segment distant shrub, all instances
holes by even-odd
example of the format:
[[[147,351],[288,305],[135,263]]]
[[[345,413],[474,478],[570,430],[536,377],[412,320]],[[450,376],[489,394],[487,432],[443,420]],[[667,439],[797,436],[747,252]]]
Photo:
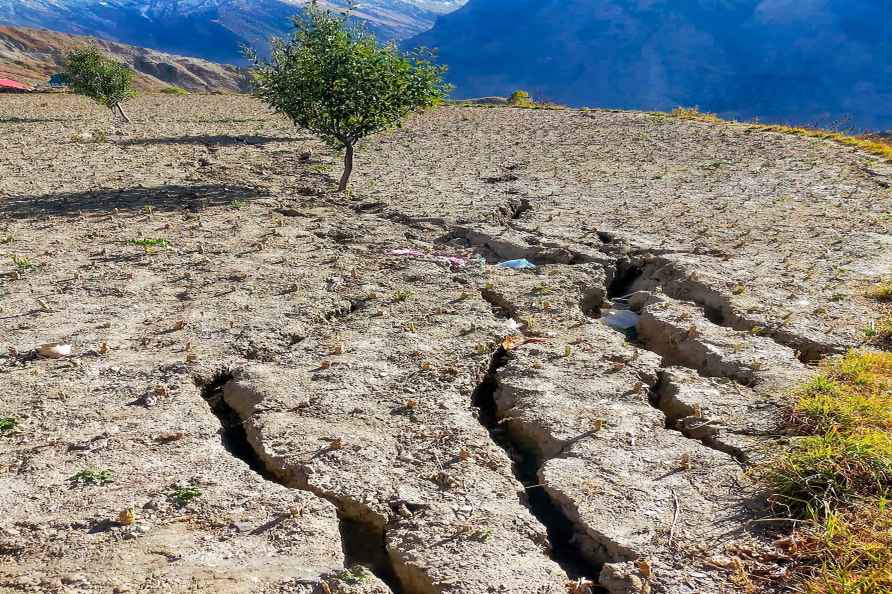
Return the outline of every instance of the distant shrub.
[[[440,103],[450,88],[441,78],[446,68],[435,66],[420,53],[402,54],[394,44],[381,45],[367,30],[351,23],[347,14],[337,14],[321,8],[314,0],[306,6],[303,14],[294,18],[296,31],[289,40],[274,39],[270,61],[261,60],[252,49],[245,52],[254,64],[253,76],[254,94],[297,125],[317,134],[335,149],[345,149],[344,169],[338,191],[346,190],[353,166],[354,146],[360,139],[396,126],[414,110]]]
[[[189,91],[183,88],[176,86],[172,86],[164,88],[160,91],[163,95],[164,94],[179,96],[184,96],[189,94]]]
[[[511,95],[508,100],[509,105],[516,107],[531,108],[535,106],[535,104],[528,92],[521,90],[516,90]]]
[[[133,72],[127,65],[108,58],[95,46],[85,46],[71,52],[66,56],[62,76],[63,80],[75,93],[83,95],[112,110],[117,110],[125,121],[130,121],[120,105],[134,96],[133,81]]]
[[[685,120],[699,121],[709,123],[721,123],[724,121],[713,113],[705,113],[700,111],[698,107],[691,107],[687,108],[683,107],[676,107],[670,114],[671,116]]]

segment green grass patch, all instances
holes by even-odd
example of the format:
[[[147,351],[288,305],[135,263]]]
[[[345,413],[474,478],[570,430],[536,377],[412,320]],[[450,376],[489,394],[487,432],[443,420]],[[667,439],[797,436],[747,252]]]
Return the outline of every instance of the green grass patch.
[[[789,423],[803,433],[826,433],[873,428],[892,431],[892,353],[852,352],[839,361],[826,365],[821,373],[797,391],[798,400],[792,410]]]
[[[791,448],[763,466],[761,474],[769,493],[769,502],[785,516],[802,521],[788,542],[789,554],[794,560],[787,584],[792,591],[814,594],[887,594],[892,591],[892,515],[888,498],[892,490],[892,352],[851,351],[841,358],[825,363],[818,374],[795,392],[795,400],[787,419],[787,428],[797,435]]]
[[[179,506],[185,506],[191,501],[202,496],[202,491],[195,487],[179,487],[167,495]]]
[[[189,91],[183,88],[176,86],[171,86],[165,88],[160,91],[163,94],[179,96],[184,96],[189,94]]]
[[[145,248],[166,248],[170,245],[168,240],[159,238],[141,238],[137,239],[130,239],[126,242],[131,245],[139,246]]]
[[[803,518],[813,514],[820,514],[824,510],[836,509],[860,498],[885,495],[892,484],[892,435],[884,430],[865,429],[851,433],[835,432],[801,438],[768,472],[768,480],[771,487],[771,502],[784,509],[793,517]]]
[[[9,417],[0,417],[0,432],[4,432],[11,431],[17,426],[17,422],[15,418]]]
[[[84,485],[94,485],[101,486],[113,482],[112,472],[110,470],[98,469],[83,469],[68,479],[77,484]]]
[[[26,271],[35,270],[39,265],[30,259],[26,257],[22,257],[17,255],[12,255],[11,260],[18,270],[23,272]]]

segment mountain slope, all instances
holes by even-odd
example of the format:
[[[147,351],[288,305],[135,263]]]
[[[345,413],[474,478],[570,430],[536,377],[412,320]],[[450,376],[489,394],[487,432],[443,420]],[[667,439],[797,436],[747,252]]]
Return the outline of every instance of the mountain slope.
[[[235,63],[242,61],[241,46],[245,44],[263,47],[270,35],[283,35],[291,31],[291,17],[299,11],[307,0],[0,0],[0,23],[22,26],[42,27],[74,34],[94,35],[116,41],[183,55],[195,56],[215,61]],[[376,34],[385,39],[402,39],[424,31],[432,25],[436,16],[460,6],[464,0],[367,0],[355,13],[357,18],[365,20]],[[329,0],[323,4],[343,6],[346,0]]]
[[[129,64],[137,72],[136,85],[140,90],[156,90],[173,85],[195,91],[238,91],[244,89],[244,78],[235,67],[217,64],[198,59],[172,55],[137,47],[86,37],[69,35],[46,30],[0,26],[0,74],[33,84],[45,83],[52,74],[59,71],[65,53],[72,48],[90,43],[94,44],[116,59]]]
[[[666,110],[678,105],[694,105],[730,116],[826,124],[850,114],[854,125],[881,128],[892,127],[892,42],[884,27],[892,18],[892,3],[839,0],[693,0],[682,2],[661,0],[472,0],[460,10],[440,18],[434,28],[410,42],[439,48],[440,60],[449,65],[458,96],[504,94],[523,87],[542,97],[568,104]]]

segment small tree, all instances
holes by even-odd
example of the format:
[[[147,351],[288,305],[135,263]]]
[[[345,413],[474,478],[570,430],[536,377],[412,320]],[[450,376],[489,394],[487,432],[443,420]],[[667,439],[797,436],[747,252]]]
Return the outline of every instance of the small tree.
[[[434,65],[420,52],[401,54],[394,44],[381,45],[363,28],[350,22],[349,14],[337,14],[321,8],[313,1],[305,7],[303,14],[294,18],[296,30],[289,40],[273,39],[270,61],[261,60],[252,49],[245,53],[254,62],[253,78],[254,94],[297,125],[316,134],[335,149],[345,149],[344,170],[339,185],[339,192],[346,189],[353,167],[354,147],[358,140],[398,125],[414,110],[439,103],[450,89],[442,78],[445,68]]]
[[[536,106],[529,93],[522,90],[518,90],[513,92],[508,100],[508,104],[515,107],[519,107],[528,108]]]
[[[83,95],[112,110],[117,110],[126,122],[131,122],[120,104],[134,96],[135,92],[132,87],[133,71],[126,65],[106,57],[96,46],[86,46],[70,52],[64,61],[63,80],[76,93]]]

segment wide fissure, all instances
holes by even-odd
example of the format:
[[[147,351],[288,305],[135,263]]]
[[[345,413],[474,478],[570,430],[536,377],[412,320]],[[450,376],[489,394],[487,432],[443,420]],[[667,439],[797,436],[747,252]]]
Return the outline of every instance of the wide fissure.
[[[613,299],[627,297],[632,290],[634,284],[641,276],[643,272],[642,268],[636,265],[619,263],[612,279],[608,286],[607,293],[608,298]]]
[[[278,482],[275,478],[267,469],[248,440],[242,420],[238,415],[225,401],[223,395],[225,386],[232,378],[232,373],[228,370],[222,370],[216,374],[212,380],[201,388],[201,396],[208,404],[211,410],[221,423],[221,442],[227,452],[246,463],[252,471],[260,475],[265,479],[272,482]]]
[[[394,594],[409,594],[402,586],[396,574],[385,544],[385,534],[383,529],[368,522],[346,517],[336,501],[329,499],[338,509],[339,529],[344,557],[344,567],[348,568],[357,565],[363,565],[386,584]],[[237,413],[224,399],[224,391],[226,384],[234,378],[232,372],[225,369],[220,371],[208,382],[201,386],[201,395],[221,424],[221,442],[228,453],[246,463],[250,469],[267,480],[291,488],[295,488],[281,479],[266,466],[249,440],[244,426],[244,422]]]
[[[741,332],[752,332],[754,328],[759,328],[761,335],[770,339],[777,344],[793,351],[799,361],[805,365],[812,365],[833,354],[835,350],[830,346],[813,343],[805,337],[776,326],[765,327],[762,322],[751,319],[746,315],[736,312],[730,300],[725,296],[714,293],[710,296],[711,288],[706,284],[691,280],[693,276],[685,277],[679,273],[674,273],[671,279],[662,278],[660,274],[646,274],[642,271],[633,282],[639,278],[647,285],[658,287],[669,297],[678,300],[693,303],[701,309],[706,319],[716,325]],[[680,286],[675,286],[668,280],[683,280],[687,281]]]
[[[362,522],[347,518],[339,513],[339,529],[345,559],[344,563],[346,567],[361,565],[368,568],[392,590],[393,594],[404,594],[405,591],[396,574],[391,560],[386,549],[384,530],[367,522]]]
[[[793,350],[798,360],[806,365],[813,365],[836,352],[831,346],[812,343],[807,338],[785,330],[781,327],[764,327],[758,322],[736,312],[727,297],[714,292],[707,284],[694,280],[694,274],[672,269],[666,277],[664,269],[653,269],[653,258],[639,251],[635,251],[630,255],[615,261],[614,274],[608,286],[607,297],[620,305],[637,289],[650,291],[661,290],[670,298],[692,303],[701,309],[706,319],[715,325],[743,332],[751,332],[754,327],[760,327],[762,335],[779,345]],[[609,243],[610,236],[598,234],[603,243]],[[670,281],[684,281],[679,285]]]
[[[538,521],[545,527],[551,546],[550,556],[573,580],[584,579],[596,583],[601,566],[583,555],[575,541],[576,527],[539,483],[538,473],[543,463],[535,454],[524,448],[511,436],[510,432],[498,417],[495,395],[498,385],[497,372],[508,362],[508,353],[501,346],[492,357],[487,373],[472,395],[472,406],[478,409],[478,418],[496,444],[504,450],[512,461],[512,471],[515,477],[524,487],[526,496],[523,502]]]

